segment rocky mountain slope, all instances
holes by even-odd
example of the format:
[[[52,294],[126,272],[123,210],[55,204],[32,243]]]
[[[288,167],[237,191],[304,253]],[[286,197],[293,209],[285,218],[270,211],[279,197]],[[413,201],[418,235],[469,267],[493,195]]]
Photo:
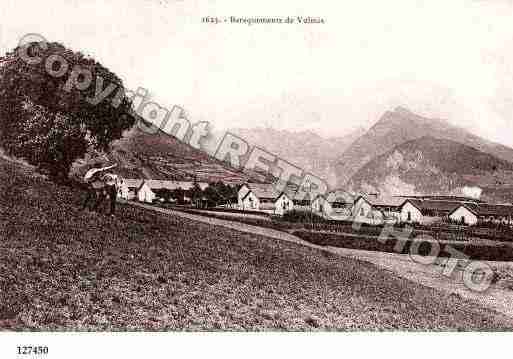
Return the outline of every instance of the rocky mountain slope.
[[[297,166],[324,179],[333,185],[337,184],[334,164],[337,160],[352,143],[366,131],[362,127],[351,132],[344,136],[328,138],[322,137],[312,131],[302,131],[296,132],[284,130],[278,130],[270,128],[256,128],[248,129],[236,128],[228,131],[237,135],[247,141],[252,145],[259,146]]]
[[[392,111],[386,112],[377,123],[351,145],[337,161],[336,172],[338,184],[343,185],[368,162],[401,144],[427,135],[437,138],[451,140],[474,148],[502,160],[513,161],[513,149],[487,140],[473,134],[464,129],[452,125],[443,120],[426,118],[415,114],[407,109],[399,107]]]
[[[498,202],[512,201],[511,188],[513,184],[513,163],[484,152],[480,150],[454,141],[426,136],[399,145],[381,155],[377,156],[356,172],[348,183],[348,187],[354,190],[369,192],[377,192],[390,195],[441,194],[450,194],[472,196],[478,197],[482,194],[482,199]]]

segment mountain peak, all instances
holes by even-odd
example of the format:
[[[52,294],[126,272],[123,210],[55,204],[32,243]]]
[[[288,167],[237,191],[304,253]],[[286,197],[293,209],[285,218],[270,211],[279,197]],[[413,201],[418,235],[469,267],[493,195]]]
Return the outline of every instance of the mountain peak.
[[[385,112],[380,118],[364,135],[360,137],[346,150],[338,161],[337,174],[339,185],[345,184],[352,175],[375,157],[380,155],[403,143],[429,135],[433,137],[454,141],[472,147],[506,161],[513,162],[513,149],[491,142],[479,137],[460,127],[453,125],[445,120],[421,116],[402,106],[398,106],[392,111]]]
[[[434,118],[429,118],[418,114],[403,106],[399,106],[390,111],[386,111],[381,117],[374,125],[375,128],[383,127],[387,128],[391,126],[394,127],[398,126],[401,127],[406,127],[404,126],[412,127],[423,126],[421,127],[429,126],[433,126],[443,128],[447,127],[447,121]]]
[[[371,190],[389,194],[415,193],[420,194],[424,193],[453,194],[464,188],[472,188],[479,187],[487,197],[502,201],[510,198],[497,193],[497,179],[502,182],[510,178],[513,168],[513,163],[504,160],[465,144],[445,138],[437,138],[430,135],[426,135],[421,137],[399,144],[383,154],[373,158],[352,176],[350,186],[354,190],[367,192]]]
[[[398,106],[392,111],[399,114],[410,115],[415,115],[412,111],[405,107],[401,106]]]

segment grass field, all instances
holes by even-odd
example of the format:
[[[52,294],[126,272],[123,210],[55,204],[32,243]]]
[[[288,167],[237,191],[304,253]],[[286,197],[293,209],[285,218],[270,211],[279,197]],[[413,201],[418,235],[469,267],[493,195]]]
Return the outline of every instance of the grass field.
[[[297,245],[278,241],[129,207],[120,207],[116,219],[80,211],[80,194],[71,188],[59,187],[31,174],[18,166],[1,161],[0,169],[0,328],[7,330],[315,330],[323,329],[340,330],[434,329],[441,330],[496,330],[513,328],[513,321],[507,317],[455,296],[450,296],[397,277],[370,264],[340,257]]]

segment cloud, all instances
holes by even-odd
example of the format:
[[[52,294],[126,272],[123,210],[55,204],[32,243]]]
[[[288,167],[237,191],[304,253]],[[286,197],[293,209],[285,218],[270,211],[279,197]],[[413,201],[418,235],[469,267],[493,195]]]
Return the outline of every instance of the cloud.
[[[465,197],[476,199],[480,199],[482,193],[482,189],[480,187],[474,186],[463,186],[465,187],[460,187],[455,189],[453,192],[456,195],[461,195]]]

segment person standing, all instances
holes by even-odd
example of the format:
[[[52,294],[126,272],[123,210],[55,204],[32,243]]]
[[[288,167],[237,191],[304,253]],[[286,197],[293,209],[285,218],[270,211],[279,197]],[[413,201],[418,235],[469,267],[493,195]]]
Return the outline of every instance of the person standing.
[[[116,175],[108,173],[104,175],[103,176],[103,183],[105,183],[105,189],[106,193],[109,197],[110,203],[110,215],[113,216],[115,215],[115,209],[117,197],[118,189],[117,187],[118,179],[117,175]]]
[[[105,167],[101,167],[101,163],[96,163],[92,165],[92,168],[87,171],[83,179],[84,183],[87,187],[87,193],[86,198],[83,205],[83,209],[86,210],[90,202],[93,201],[93,205],[92,210],[95,211],[97,210],[102,201],[103,191],[106,190],[106,183],[105,183],[102,175],[104,171],[108,170],[117,166],[117,164]]]

